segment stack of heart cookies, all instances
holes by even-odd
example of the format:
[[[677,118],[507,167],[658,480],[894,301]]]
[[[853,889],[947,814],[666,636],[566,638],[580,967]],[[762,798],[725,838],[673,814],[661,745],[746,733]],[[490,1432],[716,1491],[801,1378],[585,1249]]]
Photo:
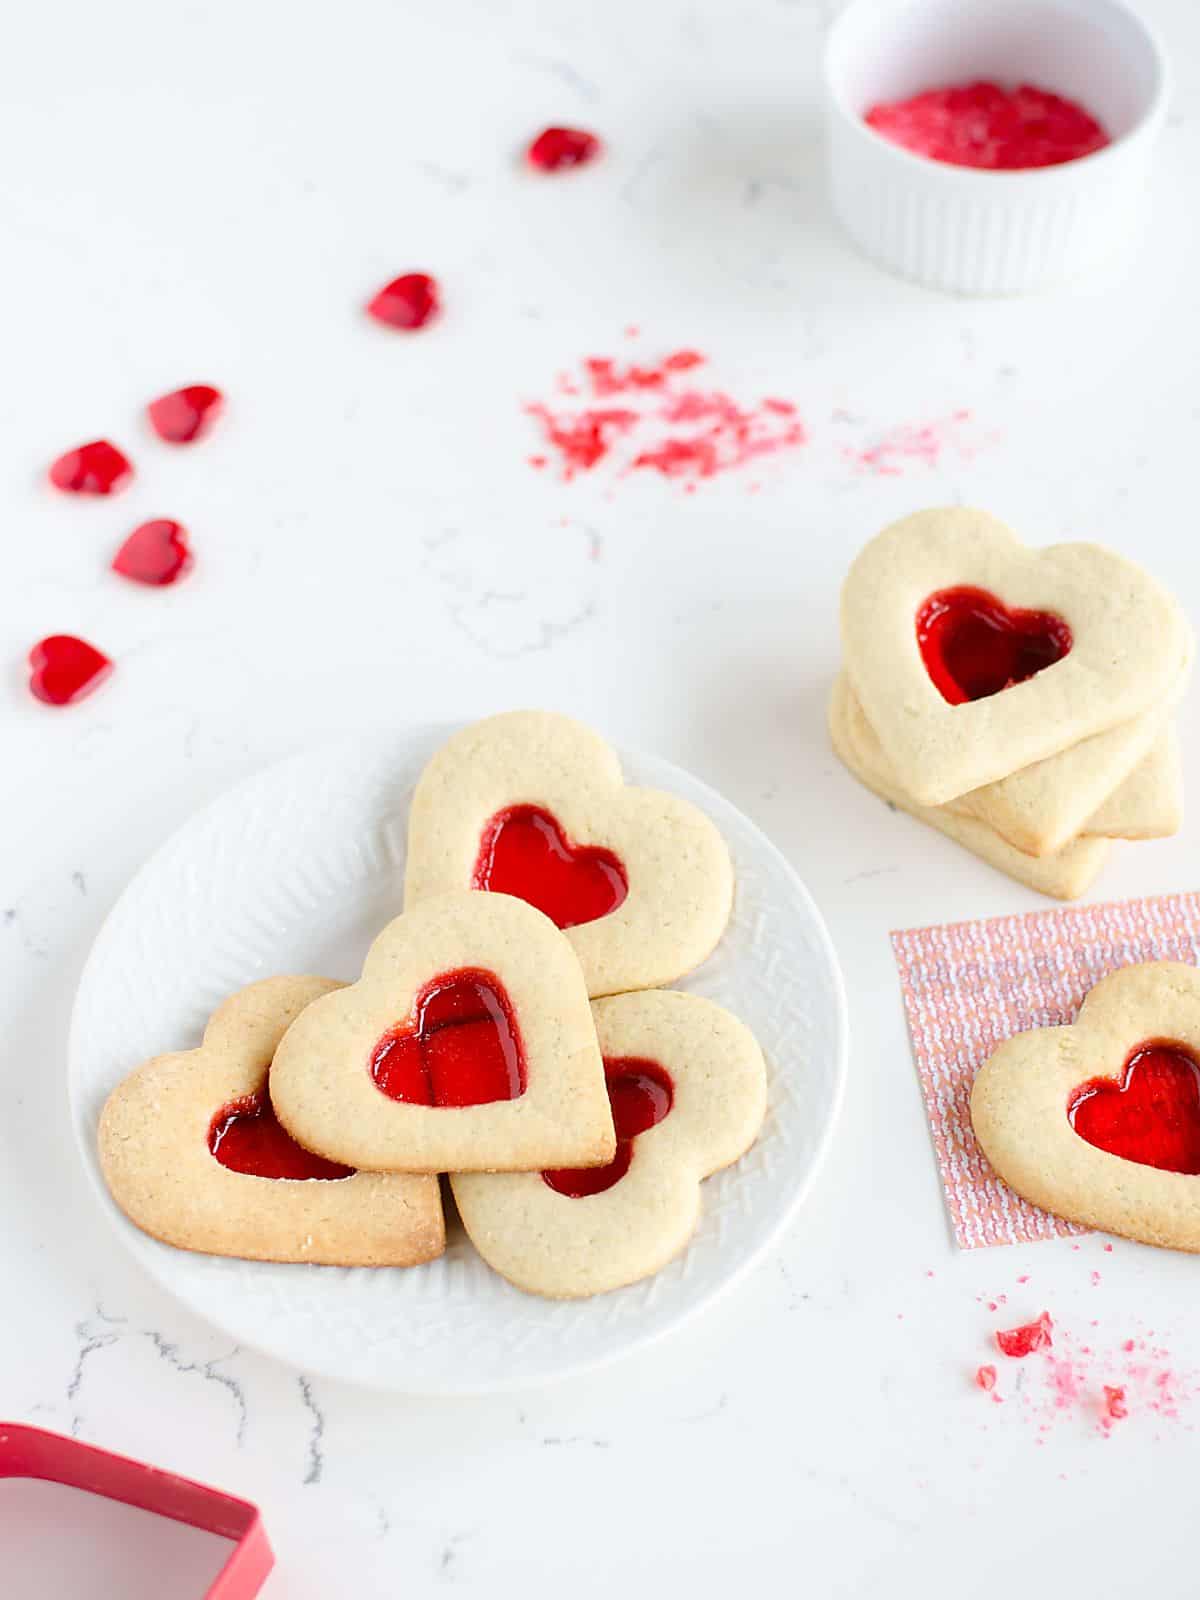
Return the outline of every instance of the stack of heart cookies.
[[[136,1225],[168,1244],[211,1253],[317,1265],[408,1267],[440,1256],[447,1237],[438,1175],[446,1173],[466,1232],[487,1263],[522,1289],[569,1298],[609,1290],[653,1273],[685,1247],[699,1219],[702,1179],[738,1159],[755,1140],[766,1109],[766,1069],[748,1028],[712,1001],[664,988],[703,962],[719,942],[732,908],[733,872],[728,849],[709,817],[674,795],[626,786],[616,754],[592,731],[563,716],[525,711],[490,718],[453,736],[426,766],[411,799],[404,912],[378,933],[355,983],[312,977],[268,977],[233,995],[212,1015],[200,1048],[158,1057],[133,1070],[109,1095],[98,1126],[101,1166],[114,1200]]]
[[[1117,838],[1148,839],[1177,832],[1182,812],[1181,773],[1173,713],[1186,683],[1193,652],[1192,632],[1176,600],[1139,566],[1098,545],[1079,543],[1028,550],[1004,524],[980,510],[954,508],[919,512],[886,528],[861,551],[844,582],[840,611],[845,669],[834,685],[828,720],[835,753],[865,786],[1029,887],[1056,898],[1074,899],[1092,884]]]

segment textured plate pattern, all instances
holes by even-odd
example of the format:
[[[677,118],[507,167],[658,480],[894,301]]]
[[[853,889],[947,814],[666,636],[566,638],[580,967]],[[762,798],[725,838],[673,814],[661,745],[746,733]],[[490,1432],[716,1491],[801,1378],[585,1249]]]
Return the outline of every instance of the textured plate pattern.
[[[539,1381],[597,1364],[662,1333],[724,1289],[765,1248],[799,1202],[819,1165],[838,1108],[844,1072],[845,1022],[840,976],[821,918],[791,868],[749,820],[696,780],[656,759],[625,757],[629,781],[676,791],[709,812],[732,848],[738,883],[734,917],[717,953],[683,986],[726,1005],[756,1032],[769,1062],[769,1107],[761,1138],[741,1163],[705,1183],[703,1219],[690,1249],[653,1279],[586,1302],[554,1303],[523,1295],[488,1270],[456,1228],[444,1259],[408,1271],[255,1264],[193,1255],[158,1244],[125,1222],[103,1188],[95,1153],[95,1130],[103,1099],[129,1068],[152,1054],[196,1043],[206,1017],[225,996],[256,978],[288,971],[352,979],[374,932],[400,910],[408,794],[443,733],[425,731],[388,743],[360,741],[324,748],[273,767],[229,793],[184,826],[134,878],[97,937],[79,988],[72,1022],[69,1077],[74,1123],[85,1163],[124,1242],[161,1285],[230,1334],[309,1371],[409,1392],[474,1392]]]

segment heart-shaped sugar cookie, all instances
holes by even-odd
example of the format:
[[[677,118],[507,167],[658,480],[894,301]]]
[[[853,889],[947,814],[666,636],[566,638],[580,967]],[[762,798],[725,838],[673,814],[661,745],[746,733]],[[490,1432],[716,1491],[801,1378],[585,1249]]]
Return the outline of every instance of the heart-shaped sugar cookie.
[[[257,982],[230,998],[212,1015],[199,1048],[152,1059],[126,1077],[110,1094],[99,1121],[98,1142],[103,1175],[116,1203],[138,1227],[169,1244],[196,1251],[261,1260],[343,1265],[404,1266],[433,1259],[444,1249],[444,1223],[436,1178],[372,1173],[336,1167],[296,1145],[276,1123],[265,1092],[269,1065],[284,1032],[307,1005],[337,990],[341,985],[316,977],[278,977]]]
[[[303,1012],[281,1041],[272,1065],[269,1092],[282,1125],[307,1148],[360,1169],[414,1172],[531,1170],[550,1165],[597,1165],[612,1158],[616,1146],[601,1062],[580,967],[566,939],[543,914],[511,896],[468,891],[428,898],[389,924],[371,945],[359,981],[322,998]]]
[[[678,992],[655,991],[601,998],[592,1008],[607,1075],[619,1143],[616,1157],[607,1167],[582,1171],[454,1175],[450,1181],[465,1228],[485,1261],[518,1287],[553,1298],[576,1298],[603,1292],[651,1275],[682,1250],[694,1231],[701,1209],[701,1179],[741,1157],[757,1136],[765,1112],[766,1080],[762,1053],[746,1026],[710,1001]]]
[[[939,805],[1019,771],[1166,702],[1190,647],[1190,630],[1177,604],[1158,583],[1136,565],[1095,544],[1071,544],[1030,551],[1000,521],[979,510],[954,508],[920,512],[886,528],[857,556],[843,585],[841,615],[845,663],[853,688],[906,793],[923,806]]]
[[[1028,1201],[1071,1220],[1156,1245],[1200,1252],[1200,972],[1184,964],[1160,961],[1114,971],[1089,993],[1073,1025],[1020,1033],[1000,1046],[981,1069],[971,1093],[971,1118],[980,1146],[1000,1177]]]
[[[954,812],[948,806],[930,807],[919,805],[901,787],[844,674],[835,681],[829,708],[829,732],[836,755],[858,780],[894,808],[898,808],[944,834],[997,869],[1038,892],[1061,899],[1075,899],[1091,885],[1108,858],[1111,847],[1106,837],[1079,836],[1054,853],[1035,858],[1017,849],[991,827],[976,818]]]
[[[1112,838],[1139,840],[1167,837],[1178,832],[1183,820],[1183,784],[1181,755],[1178,735],[1174,726],[1168,726],[1151,748],[1149,753],[1114,792],[1089,818],[1085,826],[1089,832]]]
[[[1060,854],[1075,839],[1088,837],[1149,839],[1178,831],[1182,812],[1182,779],[1175,731],[1147,712],[1142,719],[1148,727],[1125,724],[1004,780],[971,792],[939,809],[946,815],[976,819],[1024,854],[1047,858]],[[844,674],[839,680],[833,697],[836,714],[846,718],[865,765],[898,792],[899,783]],[[1148,751],[1117,786],[1105,795],[1098,780],[1099,772],[1112,770],[1117,751],[1123,767],[1131,747]],[[1091,803],[1085,811],[1080,805],[1080,795]],[[1108,752],[1088,747],[1109,746]]]
[[[598,735],[569,717],[543,712],[514,712],[479,721],[453,736],[429,762],[414,792],[409,823],[406,906],[418,905],[430,895],[472,887],[514,894],[543,910],[565,931],[585,972],[590,996],[668,985],[700,964],[716,946],[731,912],[733,876],[728,850],[712,822],[695,807],[673,795],[625,785],[616,755]]]

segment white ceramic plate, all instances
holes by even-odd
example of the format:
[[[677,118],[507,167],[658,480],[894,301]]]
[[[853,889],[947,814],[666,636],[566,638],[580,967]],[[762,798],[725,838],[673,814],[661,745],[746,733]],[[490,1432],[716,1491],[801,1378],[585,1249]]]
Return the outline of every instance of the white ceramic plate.
[[[269,769],[235,789],[185,824],[133,879],[100,931],[81,980],[72,1019],[69,1076],[73,1120],[85,1164],[124,1244],[162,1286],[228,1334],[310,1372],[405,1392],[472,1393],[538,1382],[597,1365],[662,1334],[725,1290],[765,1250],[799,1205],[821,1162],[842,1097],[847,1027],[840,972],[823,922],[797,875],[756,827],[714,792],[661,760],[625,756],[629,781],[678,792],[708,812],[730,844],[738,880],[734,916],[715,955],[682,986],[724,1004],[748,1024],[762,1043],[769,1069],[769,1106],[761,1136],[747,1157],[704,1183],[704,1215],[684,1254],[652,1279],[588,1301],[557,1303],[522,1294],[484,1266],[456,1225],[444,1258],[403,1271],[263,1264],[196,1255],[159,1244],[128,1223],[106,1194],[95,1155],[95,1129],[104,1098],[130,1067],[155,1054],[196,1044],[207,1016],[222,999],[255,978],[292,971],[352,979],[371,938],[401,907],[408,800],[418,773],[445,733],[426,730],[393,740],[357,741],[316,750]]]

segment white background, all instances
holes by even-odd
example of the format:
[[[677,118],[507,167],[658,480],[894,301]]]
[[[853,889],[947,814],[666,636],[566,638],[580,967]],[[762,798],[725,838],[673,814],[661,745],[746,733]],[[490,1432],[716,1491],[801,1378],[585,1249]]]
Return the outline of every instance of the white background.
[[[950,1245],[886,937],[889,928],[1035,907],[1037,899],[858,791],[827,751],[822,706],[837,661],[836,590],[849,557],[880,524],[917,506],[962,499],[988,506],[1038,541],[1093,536],[1142,559],[1200,613],[1195,509],[1200,16],[1183,0],[1154,0],[1178,81],[1145,233],[1100,277],[1037,301],[959,303],[880,276],[834,235],[821,198],[817,90],[824,5],[743,0],[290,5],[112,3],[28,6],[7,19],[0,102],[6,240],[0,304],[4,849],[0,877],[3,1032],[1,1414],[71,1431],[259,1500],[281,1560],[269,1596],[681,1593],[945,1594],[1192,1592],[1193,1416],[1134,1415],[1108,1438],[1074,1405],[1043,1434],[1018,1395],[997,1407],[970,1384],[996,1324],[1042,1311],[1106,1348],[1151,1328],[1180,1368],[1200,1366],[1192,1261],[1097,1239],[961,1255]],[[797,865],[827,916],[846,971],[854,1036],[847,1110],[822,1180],[779,1252],[721,1307],[646,1355],[548,1391],[459,1404],[392,1400],[307,1379],[223,1341],[160,1295],[120,1253],[85,1189],[66,1127],[62,1057],[71,995],[89,940],[131,871],[195,807],[270,759],[340,731],[471,716],[524,703],[565,709],[696,771],[759,821]],[[659,355],[681,344],[710,353],[713,380],[739,397],[792,397],[813,435],[804,452],[684,492],[645,475],[561,484],[525,464],[535,441],[520,406],[586,353]],[[53,712],[27,695],[24,652],[52,631],[80,631],[118,658],[112,682],[79,707]],[[149,515],[176,516],[193,530],[197,571],[174,591],[139,591],[104,570],[123,533]],[[132,450],[140,477],[119,500],[70,502],[43,484],[58,451],[103,433]],[[220,430],[189,453],[155,443],[138,417],[145,399],[190,380],[218,383],[231,399]],[[1105,899],[1195,886],[1195,822],[1174,842],[1123,848],[1094,893]],[[846,459],[902,423],[936,421],[963,407],[973,447],[877,476]],[[379,330],[358,309],[381,281],[411,267],[439,275],[447,313],[419,339]],[[520,172],[514,155],[547,120],[584,123],[609,140],[606,162],[556,182]]]

